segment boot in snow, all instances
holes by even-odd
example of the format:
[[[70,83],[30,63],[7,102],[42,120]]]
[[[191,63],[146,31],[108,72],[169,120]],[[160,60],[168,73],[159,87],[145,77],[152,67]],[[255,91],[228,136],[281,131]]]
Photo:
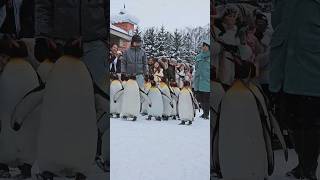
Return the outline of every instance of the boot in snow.
[[[185,121],[180,121],[182,122],[178,125],[185,125]]]

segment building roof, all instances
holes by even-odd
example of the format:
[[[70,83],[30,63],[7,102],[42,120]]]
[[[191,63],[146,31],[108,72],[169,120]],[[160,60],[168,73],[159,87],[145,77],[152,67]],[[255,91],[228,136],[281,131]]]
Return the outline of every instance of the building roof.
[[[128,13],[126,9],[124,8],[116,15],[112,15],[111,18],[111,22],[112,24],[126,22],[136,25],[139,23],[139,19],[132,15]]]
[[[118,27],[111,24],[110,25],[110,34],[117,36],[129,41],[131,40],[132,36],[130,33]]]

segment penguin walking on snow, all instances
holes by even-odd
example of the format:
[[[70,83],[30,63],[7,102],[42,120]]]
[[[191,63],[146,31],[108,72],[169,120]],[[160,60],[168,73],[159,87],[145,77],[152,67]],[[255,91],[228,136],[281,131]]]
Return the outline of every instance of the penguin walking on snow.
[[[170,85],[170,89],[171,93],[172,101],[173,106],[171,112],[172,113],[171,116],[173,120],[176,120],[178,117],[178,111],[177,107],[178,102],[178,98],[180,91],[176,82],[171,82]]]
[[[214,161],[213,165],[215,170],[226,180],[240,180],[244,179],[261,180],[265,179],[274,172],[274,162],[273,151],[271,143],[271,138],[274,132],[279,139],[284,149],[286,160],[288,155],[285,142],[278,124],[268,108],[267,101],[259,87],[250,82],[250,79],[255,76],[255,68],[253,64],[242,60],[241,64],[236,63],[235,67],[236,76],[235,81],[229,90],[225,93],[219,106],[217,120],[214,126],[213,133],[213,155]]]
[[[161,121],[161,117],[163,113],[163,101],[161,92],[157,86],[156,82],[152,80],[151,83],[151,87],[148,92],[148,97],[150,98],[152,105],[149,109],[148,112],[148,116],[147,120],[151,120],[152,117],[155,117],[156,120]]]
[[[116,75],[112,74],[111,75],[110,94],[110,98],[113,99],[116,93],[122,90],[123,90],[123,86],[122,86],[121,82]],[[120,98],[117,102],[111,101],[110,104],[110,116],[112,117],[116,116],[116,118],[120,118],[120,111],[122,99]]]
[[[76,180],[85,179],[94,161],[96,155],[98,134],[97,125],[97,116],[95,106],[95,86],[93,82],[86,66],[79,58],[81,55],[81,48],[75,47],[68,42],[64,47],[64,55],[59,58],[54,65],[48,77],[46,84],[45,92],[43,96],[41,119],[39,125],[37,152],[37,163],[40,173],[37,178],[44,179],[52,179],[59,176],[70,177],[75,177]],[[87,138],[78,139],[84,136]]]
[[[24,59],[28,56],[28,52],[25,43],[21,41],[17,41],[18,47],[0,47],[6,54],[10,56],[8,63],[5,66],[0,76],[0,128],[0,178],[11,178],[9,167],[14,167],[18,166],[21,172],[16,178],[31,178],[31,167],[35,159],[35,136],[39,117],[35,114],[29,114],[29,118],[30,120],[22,130],[17,133],[13,128],[11,118],[16,105],[27,93],[39,85],[39,81],[36,73],[31,65]]]
[[[141,99],[147,101],[149,106],[151,106],[151,102],[148,96],[140,89],[136,80],[136,76],[135,75],[131,75],[128,80],[124,86],[124,89],[115,94],[113,100],[115,103],[120,100],[118,98],[122,98],[120,118],[121,117],[124,119],[132,118],[132,121],[136,121],[138,116],[140,113],[140,109]]]
[[[180,92],[178,98],[178,114],[181,121],[182,122],[178,125],[185,125],[186,122],[188,122],[188,125],[191,125],[194,120],[194,118],[196,114],[196,109],[199,109],[199,105],[190,89],[190,82],[186,81],[185,80],[183,87]]]
[[[172,103],[172,99],[169,87],[166,83],[166,82],[163,77],[159,85],[159,88],[163,95],[163,114],[162,116],[163,120],[167,121],[171,115],[172,113],[173,104]]]
[[[146,75],[145,80],[144,86],[142,90],[144,91],[144,93],[148,94],[149,91],[151,87],[151,82],[153,79],[153,77],[149,78],[151,77],[147,76]],[[143,116],[148,114],[149,106],[147,102],[148,101],[142,101],[141,104],[141,113]]]

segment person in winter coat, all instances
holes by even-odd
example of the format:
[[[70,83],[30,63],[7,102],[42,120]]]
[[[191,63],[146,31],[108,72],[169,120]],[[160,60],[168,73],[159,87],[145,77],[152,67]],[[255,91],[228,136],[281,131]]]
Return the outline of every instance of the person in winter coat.
[[[234,74],[235,76],[234,67],[235,69],[234,63],[229,59],[233,59],[233,53],[235,52],[234,48],[226,48],[228,47],[236,47],[240,45],[240,40],[237,36],[238,30],[237,22],[239,18],[239,10],[237,6],[231,5],[227,5],[223,13],[219,14],[219,18],[215,20],[215,27],[213,31],[215,41],[214,48],[217,52],[215,52],[214,60],[213,60],[216,68],[217,74],[217,78],[221,83],[227,90],[232,84],[234,80]]]
[[[69,41],[74,40],[72,44],[81,46],[83,51],[83,55],[82,59],[88,68],[92,76],[94,81],[101,90],[107,92],[105,82],[106,74],[108,73],[107,52],[106,40],[108,36],[107,28],[109,25],[107,25],[109,13],[108,4],[106,0],[88,1],[58,0],[53,1],[51,0],[35,0],[35,12],[36,42],[40,45],[46,46],[48,45],[53,48],[57,48],[58,44],[64,45]]]
[[[98,122],[106,121],[108,120],[98,114],[109,114],[107,95],[108,81],[107,81],[109,74],[109,66],[107,53],[109,48],[107,45],[108,40],[109,4],[106,0],[82,0],[78,1],[70,0],[35,0],[35,46],[37,50],[41,51],[41,47],[46,47],[56,50],[66,45],[71,44],[74,48],[78,48],[82,53],[81,61],[83,61],[91,75],[95,90],[95,101]],[[99,156],[101,155],[101,148],[97,148],[96,161],[99,160]],[[98,134],[98,139],[101,139],[101,130],[100,128]],[[109,159],[104,159],[104,163],[108,163]],[[101,147],[101,141],[98,142],[98,147]]]
[[[176,64],[177,66],[176,61],[175,59],[171,59],[169,60],[168,61],[168,78],[169,82],[175,81],[176,77],[175,79],[176,74],[175,76],[176,70]]]
[[[131,46],[124,52],[123,56],[122,65],[121,69],[122,73],[132,74],[136,75],[136,77],[138,84],[140,88],[143,88],[144,84],[144,75],[148,75],[148,70],[147,57],[146,53],[142,48],[142,40],[140,36],[135,34],[132,38],[131,42]]]
[[[320,0],[308,0],[304,1],[298,0],[291,0],[289,1],[274,1],[272,15],[272,25],[274,30],[270,45],[270,61],[269,88],[274,95],[275,99],[283,103],[281,107],[285,111],[283,120],[289,128],[289,132],[292,138],[295,150],[298,156],[298,165],[286,175],[298,179],[317,180],[316,174],[320,150],[320,113],[319,109],[320,105],[320,50],[320,31],[319,27],[320,21]]]
[[[205,119],[209,119],[210,101],[209,102],[210,96],[210,40],[203,40],[202,51],[200,54],[196,56],[195,61],[195,72],[194,85],[194,89],[197,99],[199,102],[203,110],[203,113],[201,117]]]
[[[163,70],[163,76],[166,82],[171,82],[169,81],[170,79],[170,73],[169,68],[168,59],[164,58],[161,58],[160,64]]]
[[[117,44],[113,44],[111,47],[110,58],[109,57],[110,72],[120,74],[121,72],[121,58],[122,58],[120,53],[119,52],[121,51],[118,51],[118,46]]]
[[[180,63],[182,64],[178,65],[176,72],[176,82],[178,83],[178,87],[181,88],[182,88],[184,83],[185,77],[185,75],[184,64]]]
[[[27,61],[36,69],[40,63],[34,58],[34,48],[35,44],[34,35],[35,31],[34,24],[34,0],[2,0],[0,10],[0,38],[4,37],[10,38],[12,43],[16,45],[15,41],[22,40],[26,44],[28,52],[28,56]]]
[[[155,62],[154,67],[153,73],[154,81],[158,84],[159,84],[164,76],[163,69],[160,65],[159,62]]]

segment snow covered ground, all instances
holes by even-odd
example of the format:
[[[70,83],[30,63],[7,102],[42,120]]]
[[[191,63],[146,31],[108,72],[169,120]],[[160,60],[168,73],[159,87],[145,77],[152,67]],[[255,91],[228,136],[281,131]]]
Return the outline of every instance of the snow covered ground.
[[[105,173],[98,168],[94,163],[92,166],[91,172],[88,175],[87,180],[109,180],[110,175],[106,173]],[[12,176],[19,174],[19,171],[16,169],[11,169],[10,171]],[[54,178],[54,180],[73,180],[69,178],[58,177],[60,178]],[[33,177],[25,180],[36,180],[36,177]],[[7,178],[0,178],[0,180],[10,180]],[[11,180],[15,179],[13,178],[9,179]]]
[[[275,154],[275,162],[276,162],[275,166],[275,170],[273,174],[268,180],[292,180],[294,179],[285,177],[285,173],[293,169],[297,164],[297,157],[294,151],[290,149],[289,153],[289,157],[288,162],[285,162],[283,151],[276,151]],[[317,171],[317,177],[320,178],[320,166]],[[217,179],[212,179],[215,180]]]
[[[150,121],[145,120],[146,117],[139,117],[136,122],[127,121],[120,119],[111,119],[111,167],[110,174],[111,180],[210,180],[210,124],[209,120],[204,120],[200,118],[196,118],[192,126],[179,126],[179,121],[173,120],[159,122],[154,120]]]

